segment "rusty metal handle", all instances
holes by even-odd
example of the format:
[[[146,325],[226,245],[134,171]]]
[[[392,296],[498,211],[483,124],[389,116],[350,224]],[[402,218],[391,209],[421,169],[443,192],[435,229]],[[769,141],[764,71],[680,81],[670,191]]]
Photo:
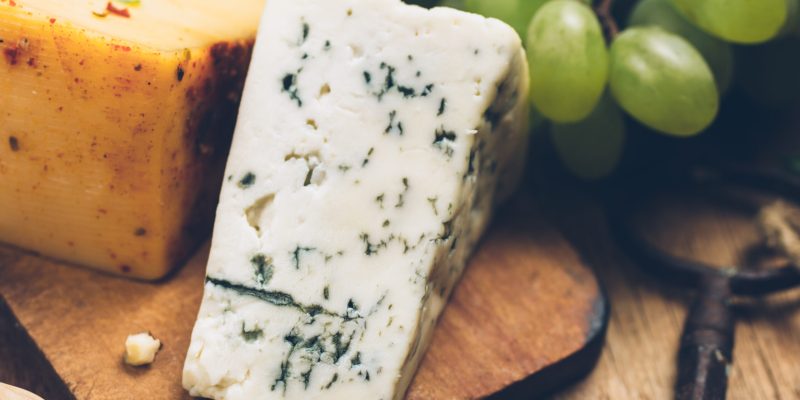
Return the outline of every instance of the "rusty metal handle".
[[[731,282],[727,277],[713,273],[703,278],[698,291],[698,297],[693,304],[687,317],[678,355],[679,368],[675,396],[676,400],[723,400],[726,396],[728,376],[732,362],[734,341],[734,316],[729,304],[731,297]]]

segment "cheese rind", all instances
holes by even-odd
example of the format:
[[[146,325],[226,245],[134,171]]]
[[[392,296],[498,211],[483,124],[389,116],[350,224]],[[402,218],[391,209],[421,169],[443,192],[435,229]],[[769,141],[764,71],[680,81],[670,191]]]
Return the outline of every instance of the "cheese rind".
[[[137,42],[130,29],[163,23],[159,18],[175,16],[164,11],[187,6],[195,14],[213,15],[215,0],[194,1],[192,6],[183,0],[142,1],[141,7],[131,7],[129,19],[113,15],[93,17],[89,1],[0,0],[0,197],[0,240],[52,257],[122,275],[144,279],[160,279],[189,255],[210,231],[214,208],[257,24],[251,13],[260,13],[262,0],[242,0],[238,12],[250,18],[249,32],[244,24],[222,36],[196,35],[185,29],[172,28],[189,48],[178,48],[177,38],[164,39],[163,48],[157,47],[157,36],[142,28]],[[82,19],[93,19],[99,30],[89,29]],[[182,27],[200,22],[188,17],[181,20]],[[241,18],[228,23],[245,23]]]
[[[527,67],[519,39],[512,29],[499,21],[443,8],[427,10],[392,0],[270,0],[265,10],[226,172],[207,271],[205,293],[186,360],[183,382],[192,395],[221,399],[401,399],[425,350],[436,320],[500,199],[510,194],[518,181],[527,149]]]

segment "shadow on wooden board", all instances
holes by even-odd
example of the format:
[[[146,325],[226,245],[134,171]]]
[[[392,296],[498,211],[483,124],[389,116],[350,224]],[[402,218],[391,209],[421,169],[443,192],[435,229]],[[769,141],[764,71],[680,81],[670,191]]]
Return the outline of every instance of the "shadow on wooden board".
[[[70,400],[74,399],[69,390],[64,383],[46,360],[44,356],[13,314],[4,299],[0,295],[0,382],[8,382],[15,383],[24,382],[28,390],[34,392],[45,399],[61,399]]]

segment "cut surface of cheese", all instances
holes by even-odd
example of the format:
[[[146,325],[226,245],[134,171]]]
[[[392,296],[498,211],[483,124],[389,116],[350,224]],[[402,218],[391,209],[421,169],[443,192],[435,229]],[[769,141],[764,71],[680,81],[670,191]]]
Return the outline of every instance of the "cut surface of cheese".
[[[154,362],[156,356],[162,345],[160,341],[148,333],[140,333],[127,336],[125,344],[125,363],[132,366],[141,366],[148,365]]]
[[[204,297],[185,364],[183,384],[193,395],[217,399],[401,399],[422,357],[438,317],[490,219],[496,203],[509,194],[518,182],[527,149],[527,66],[518,35],[503,22],[444,8],[428,10],[393,0],[271,0],[267,3],[247,82],[222,191],[208,265]]]
[[[263,0],[242,0],[223,13],[219,0],[141,0],[138,6],[120,6],[102,17],[96,15],[96,5],[90,1],[0,0],[0,241],[78,264],[141,279],[159,279],[182,261],[209,232],[225,160]]]

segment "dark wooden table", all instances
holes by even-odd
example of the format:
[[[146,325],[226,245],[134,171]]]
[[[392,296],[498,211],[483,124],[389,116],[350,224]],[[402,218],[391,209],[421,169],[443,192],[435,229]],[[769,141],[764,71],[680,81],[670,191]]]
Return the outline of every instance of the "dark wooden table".
[[[602,211],[589,193],[567,189],[560,194],[557,206],[562,228],[595,269],[607,288],[612,306],[612,314],[605,348],[598,366],[590,378],[558,394],[557,399],[672,399],[676,374],[676,354],[685,316],[695,295],[690,291],[674,287],[647,274],[624,255],[610,237]],[[730,400],[800,399],[800,289],[758,300],[736,301],[738,320],[733,368],[730,373],[728,396]],[[680,167],[690,163],[720,159],[737,165],[750,164],[784,167],[788,156],[800,160],[800,111],[768,112],[756,109],[746,99],[730,98],[723,112],[723,122],[692,143],[671,139],[642,139],[643,134],[631,138],[642,159],[652,158],[643,165],[665,163]],[[679,197],[659,200],[648,219],[647,236],[662,248],[678,255],[722,266],[740,266],[761,242],[753,217],[712,202]]]
[[[555,397],[559,399],[671,399],[675,376],[676,352],[687,308],[693,297],[693,293],[666,285],[645,273],[631,262],[610,240],[608,231],[598,222],[594,224],[585,221],[570,228],[570,236],[595,267],[610,295],[612,313],[606,345],[598,367],[588,379]],[[739,321],[736,332],[735,363],[730,376],[728,399],[735,400],[775,399],[800,399],[800,289],[758,301],[742,303],[738,313]],[[739,214],[689,205],[678,219],[668,213],[657,218],[659,229],[652,233],[665,248],[679,254],[722,265],[736,265],[759,239],[752,220]],[[593,220],[593,211],[588,209],[586,219]]]

